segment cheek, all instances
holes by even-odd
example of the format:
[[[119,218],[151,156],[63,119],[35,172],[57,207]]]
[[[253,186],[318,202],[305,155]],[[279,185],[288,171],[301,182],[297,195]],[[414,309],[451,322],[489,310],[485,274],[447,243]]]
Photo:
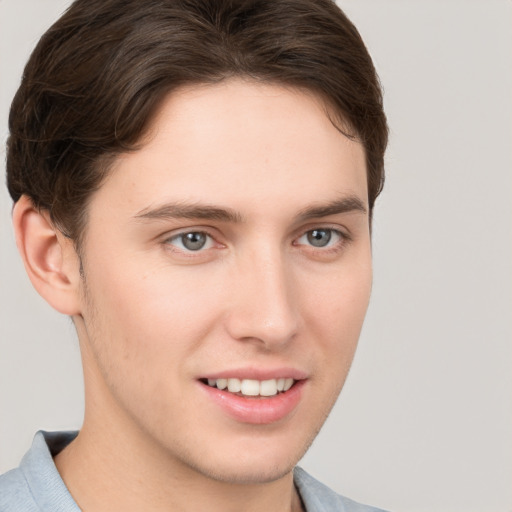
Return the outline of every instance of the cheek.
[[[366,313],[370,296],[372,279],[371,258],[362,256],[355,265],[347,265],[330,274],[329,279],[325,278],[320,281],[314,292],[307,295],[307,302],[302,309],[305,313],[304,321],[312,336],[316,341],[315,346],[324,362],[324,370],[322,374],[327,380],[331,380],[331,384],[336,383],[341,387],[352,361]],[[312,283],[312,279],[308,277],[303,284]]]
[[[88,283],[88,310],[84,316],[86,321],[89,312],[91,329],[102,359],[111,367],[116,365],[116,361],[123,361],[123,369],[141,374],[143,369],[165,367],[167,372],[174,361],[184,360],[209,333],[216,318],[219,301],[219,287],[212,276],[195,274],[186,268],[176,270],[169,267],[156,266],[150,271],[142,271],[134,261],[117,261],[117,266],[99,266],[90,265],[91,272],[85,272]],[[107,347],[102,340],[109,340]]]
[[[193,363],[201,345],[214,327],[219,296],[213,292],[219,288],[212,283],[200,289],[201,279],[193,279],[181,272],[171,272],[169,268],[157,268],[147,273],[135,271],[130,265],[122,265],[119,261],[117,266],[86,274],[90,281],[87,314],[84,318],[87,325],[90,366],[98,369],[98,375],[117,402],[137,416],[146,416],[154,426],[170,421],[166,415],[172,402],[173,410],[186,417],[186,405],[176,398],[184,395],[187,391],[187,383],[193,373]]]
[[[302,295],[307,298],[308,304],[303,309],[311,314],[311,318],[317,318],[326,330],[331,329],[333,334],[337,333],[350,340],[360,331],[365,316],[369,301],[372,283],[372,276],[371,257],[364,253],[352,261],[331,269],[323,274],[311,274],[305,275],[301,286],[304,291]],[[309,293],[304,292],[309,289]]]

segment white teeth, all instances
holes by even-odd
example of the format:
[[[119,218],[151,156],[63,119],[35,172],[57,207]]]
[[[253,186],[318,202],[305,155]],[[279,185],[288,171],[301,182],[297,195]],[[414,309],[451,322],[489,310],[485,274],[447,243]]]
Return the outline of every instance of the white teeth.
[[[252,396],[256,396],[260,394],[260,385],[259,381],[255,380],[245,379],[241,381],[241,393],[244,395]]]
[[[288,391],[294,383],[294,379],[290,378],[269,379],[269,380],[260,381],[252,379],[244,379],[230,378],[228,379],[223,378],[219,379],[208,379],[208,385],[223,390],[227,388],[227,390],[233,393],[240,393],[246,396],[266,396],[264,397],[274,396],[278,393]]]
[[[271,380],[266,380],[261,382],[260,385],[260,392],[259,394],[263,396],[272,396],[276,395],[278,391],[276,379],[269,379]]]
[[[238,379],[234,378],[231,378],[227,379],[227,386],[229,391],[234,393],[242,391],[241,390],[241,381]]]

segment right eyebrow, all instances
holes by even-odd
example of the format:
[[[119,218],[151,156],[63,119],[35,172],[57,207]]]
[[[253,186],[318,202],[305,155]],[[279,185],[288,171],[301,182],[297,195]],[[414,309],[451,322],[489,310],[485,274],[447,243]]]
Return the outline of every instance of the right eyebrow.
[[[190,219],[213,220],[234,223],[239,223],[243,220],[241,215],[234,210],[227,208],[223,208],[212,205],[204,204],[191,204],[179,202],[177,203],[167,203],[159,206],[146,208],[137,213],[133,218],[143,220],[161,220],[184,219]]]
[[[367,209],[363,201],[355,195],[349,195],[332,201],[325,204],[319,204],[310,206],[302,210],[299,215],[299,219],[304,220],[325,217],[332,215],[354,212],[358,212],[363,214],[367,214]]]

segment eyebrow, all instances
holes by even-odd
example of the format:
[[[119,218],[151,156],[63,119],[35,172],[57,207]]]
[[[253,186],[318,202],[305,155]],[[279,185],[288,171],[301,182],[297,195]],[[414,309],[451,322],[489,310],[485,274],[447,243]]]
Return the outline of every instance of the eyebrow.
[[[144,209],[135,215],[135,219],[152,220],[187,219],[197,219],[214,220],[233,223],[240,223],[242,219],[241,215],[237,212],[229,208],[223,208],[211,205],[179,203],[169,203],[153,208],[148,208]]]
[[[215,220],[230,223],[240,223],[244,220],[241,214],[233,209],[204,204],[191,204],[180,202],[172,202],[159,206],[146,208],[137,213],[133,218],[143,220],[197,219],[206,220]],[[296,218],[300,221],[340,214],[354,212],[367,213],[367,209],[361,199],[356,196],[352,195],[323,204],[309,206],[300,211]]]
[[[320,218],[338,214],[357,212],[367,214],[367,209],[363,201],[358,197],[354,195],[350,195],[330,202],[326,204],[313,205],[304,209],[299,212],[298,219],[302,221],[314,218]]]

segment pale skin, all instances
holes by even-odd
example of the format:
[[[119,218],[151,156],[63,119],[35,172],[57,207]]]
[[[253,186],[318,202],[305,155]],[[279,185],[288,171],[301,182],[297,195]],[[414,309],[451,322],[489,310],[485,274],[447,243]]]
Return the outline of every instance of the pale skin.
[[[36,211],[25,196],[16,204],[13,216],[18,245],[34,287],[55,309],[73,318],[79,337],[85,380],[85,418],[78,438],[55,458],[56,465],[77,504],[85,511],[225,511],[277,512],[302,510],[291,472],[318,432],[342,388],[352,360],[369,299],[371,284],[371,249],[364,149],[358,141],[348,139],[330,122],[322,102],[312,94],[280,86],[232,79],[216,85],[188,87],[172,93],[163,103],[140,150],[117,157],[109,176],[89,202],[87,226],[81,253],[83,272],[72,242],[55,229],[46,213]],[[297,400],[277,418],[250,413],[246,420],[218,405],[207,382],[207,377],[267,379],[293,377]],[[276,396],[243,400],[276,400]]]

